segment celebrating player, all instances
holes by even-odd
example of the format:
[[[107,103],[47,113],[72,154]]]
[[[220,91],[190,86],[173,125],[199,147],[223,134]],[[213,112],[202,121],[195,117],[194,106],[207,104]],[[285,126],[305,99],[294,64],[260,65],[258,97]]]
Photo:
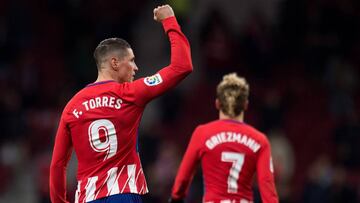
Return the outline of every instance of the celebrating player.
[[[183,202],[194,175],[197,163],[201,161],[204,179],[205,193],[203,199],[203,203],[248,203],[253,202],[252,183],[253,175],[257,172],[258,183],[263,203],[274,203],[278,202],[278,198],[274,182],[272,161],[269,141],[266,136],[249,125],[243,122],[244,116],[244,112],[248,107],[249,86],[244,78],[239,77],[234,73],[224,76],[222,81],[218,84],[217,89],[216,107],[219,111],[219,119],[197,127],[193,134],[179,169],[172,191],[170,202],[175,203]]]
[[[50,171],[50,195],[52,203],[68,202],[66,198],[66,167],[74,147],[78,161],[77,181],[78,180],[75,202],[91,202],[95,203],[108,202],[117,202],[136,203],[141,202],[141,195],[148,192],[147,186],[137,149],[137,138],[139,125],[144,108],[149,101],[175,86],[192,71],[192,64],[189,44],[185,36],[180,29],[172,9],[168,4],[154,9],[154,20],[162,23],[164,29],[169,38],[171,46],[171,63],[154,75],[133,81],[135,74],[138,69],[134,61],[135,57],[133,51],[127,42],[119,38],[112,38],[103,40],[94,51],[94,56],[98,70],[98,76],[97,80],[80,91],[69,101],[63,111],[56,136]]]

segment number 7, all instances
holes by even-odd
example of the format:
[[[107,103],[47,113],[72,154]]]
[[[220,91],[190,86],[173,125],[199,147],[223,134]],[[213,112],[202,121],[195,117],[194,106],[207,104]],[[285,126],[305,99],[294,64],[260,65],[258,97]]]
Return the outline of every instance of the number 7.
[[[242,168],[244,161],[244,154],[240,153],[230,152],[222,152],[221,161],[226,162],[230,162],[233,164],[232,165],[229,172],[228,181],[228,193],[236,193],[238,188],[238,184],[237,183],[239,176],[239,174]]]

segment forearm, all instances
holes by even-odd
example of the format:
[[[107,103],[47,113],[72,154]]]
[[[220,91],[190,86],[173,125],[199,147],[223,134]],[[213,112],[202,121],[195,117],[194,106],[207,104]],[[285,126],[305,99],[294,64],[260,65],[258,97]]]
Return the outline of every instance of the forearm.
[[[134,93],[135,103],[140,106],[144,106],[146,104],[152,99],[158,96],[171,89],[181,82],[193,69],[192,64],[191,58],[190,47],[189,43],[185,35],[183,34],[171,8],[169,5],[160,6],[154,9],[154,19],[159,22],[161,22],[165,31],[169,38],[171,49],[171,55],[170,64],[162,69],[152,76],[151,76],[134,81],[128,88],[133,89]]]
[[[195,171],[195,167],[197,162],[193,152],[190,151],[192,150],[187,150],[178,170],[177,175],[175,179],[174,184],[172,189],[171,198],[176,200],[180,199],[180,200],[185,198],[186,196],[194,176]]]
[[[192,181],[192,176],[193,178],[192,174],[191,177],[187,179],[178,176],[175,181],[172,191],[171,196],[172,199],[181,200],[185,198],[187,194],[189,188]]]
[[[267,203],[277,203],[279,202],[278,197],[273,179],[271,179],[259,178],[259,182],[258,180],[262,202]]]
[[[50,180],[49,184],[50,188],[50,198],[52,203],[65,203],[69,202],[66,200],[66,178],[65,174],[66,168],[65,166],[61,166],[53,164],[52,164],[50,168]]]
[[[50,192],[50,196],[52,203],[64,203],[68,202],[66,199],[66,171],[67,165],[70,159],[72,151],[71,137],[67,128],[64,120],[62,115],[55,140],[54,148],[50,168],[50,175],[49,180]]]
[[[279,202],[276,190],[274,177],[273,170],[273,166],[271,158],[271,151],[270,146],[271,145],[268,144],[264,145],[260,152],[258,161],[257,166],[257,171],[258,183],[262,200],[265,203],[277,203]]]
[[[188,41],[186,37],[182,32],[178,23],[175,17],[171,17],[164,19],[162,22],[164,29],[169,38],[171,47],[171,61],[169,67],[173,68],[175,71],[180,72],[190,73],[193,69],[191,55],[190,46]]]
[[[177,175],[175,179],[174,185],[172,189],[171,197],[174,199],[183,199],[185,198],[187,194],[195,173],[196,171],[196,167],[199,159],[198,158],[198,151],[196,147],[194,145],[196,144],[196,140],[194,141],[192,140],[189,144],[189,146],[186,152],[178,170]]]

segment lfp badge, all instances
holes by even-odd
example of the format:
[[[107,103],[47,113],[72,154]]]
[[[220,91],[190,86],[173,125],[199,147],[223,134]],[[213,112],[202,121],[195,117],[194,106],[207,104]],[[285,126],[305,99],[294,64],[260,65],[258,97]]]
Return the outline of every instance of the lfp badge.
[[[157,73],[157,74],[144,78],[144,83],[148,86],[154,86],[159,84],[162,83],[162,79],[159,73]]]

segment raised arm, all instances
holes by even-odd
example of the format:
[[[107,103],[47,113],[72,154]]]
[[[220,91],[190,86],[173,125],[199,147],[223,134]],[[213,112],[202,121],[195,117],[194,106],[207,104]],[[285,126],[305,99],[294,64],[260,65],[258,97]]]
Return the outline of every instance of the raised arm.
[[[189,43],[185,35],[183,34],[171,8],[168,4],[154,9],[154,19],[159,22],[161,22],[164,28],[165,32],[169,37],[170,42],[171,46],[171,62],[169,67],[174,69],[180,72],[184,72],[189,73],[192,71],[192,63]]]
[[[72,150],[72,144],[70,134],[63,119],[61,118],[57,132],[55,142],[52,159],[50,169],[50,180],[49,184],[50,188],[50,197],[52,203],[67,203],[66,196],[66,171],[67,165],[71,156]]]
[[[263,203],[277,203],[279,202],[278,197],[275,186],[273,171],[274,172],[271,156],[271,152],[270,143],[267,141],[259,153],[259,157],[257,163],[257,173],[258,183],[260,191],[261,197]]]
[[[178,23],[175,17],[172,9],[169,5],[165,5],[154,9],[154,19],[162,24],[166,34],[168,35],[171,47],[171,55],[170,64],[162,69],[154,75],[145,78],[141,78],[131,83],[123,84],[131,91],[126,91],[131,94],[132,91],[133,95],[129,95],[130,97],[134,97],[135,103],[141,106],[145,105],[149,101],[155,97],[160,95],[166,91],[174,87],[192,71],[192,63],[190,50],[190,46],[188,40],[182,32]]]

